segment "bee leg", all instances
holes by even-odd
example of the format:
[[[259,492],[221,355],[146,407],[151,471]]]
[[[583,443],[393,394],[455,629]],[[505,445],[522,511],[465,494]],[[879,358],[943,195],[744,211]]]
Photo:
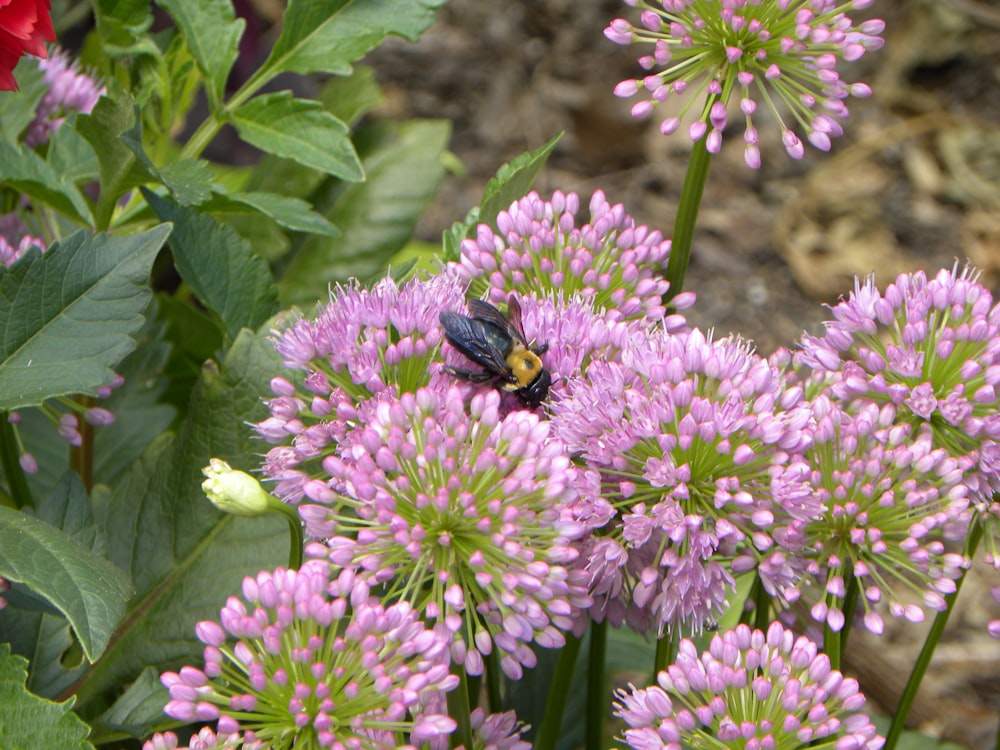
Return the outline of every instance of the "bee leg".
[[[545,343],[540,346],[536,347],[532,347],[530,350],[537,356],[543,355],[549,348],[548,343]]]
[[[441,369],[447,374],[464,381],[481,384],[495,379],[495,375],[488,372],[474,372],[460,368],[456,368],[449,366],[445,366]]]

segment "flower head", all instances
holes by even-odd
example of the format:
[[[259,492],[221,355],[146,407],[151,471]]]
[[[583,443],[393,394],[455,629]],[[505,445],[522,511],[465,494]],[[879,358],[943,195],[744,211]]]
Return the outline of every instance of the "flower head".
[[[160,676],[171,697],[164,710],[171,717],[184,721],[218,721],[218,732],[229,737],[239,731],[246,746],[282,749],[295,746],[377,748],[394,745],[397,733],[409,733],[415,745],[449,734],[456,724],[441,713],[443,692],[456,688],[458,680],[449,674],[447,640],[434,631],[426,629],[413,608],[402,602],[386,606],[366,596],[366,589],[349,570],[332,577],[329,563],[312,559],[298,571],[280,569],[244,579],[243,598],[231,597],[221,612],[220,622],[203,621],[195,629],[204,646],[205,668],[186,667]]]
[[[56,41],[51,19],[51,0],[7,0],[0,4],[0,90],[17,91],[18,86],[12,72],[21,57],[25,54],[45,58],[47,53],[44,42]]]
[[[829,394],[851,410],[868,401],[880,406],[882,423],[896,422],[929,429],[935,447],[940,447],[958,461],[977,516],[986,527],[990,562],[1000,567],[1000,559],[991,539],[1000,526],[1000,505],[993,499],[1000,486],[1000,304],[995,303],[989,290],[978,282],[978,272],[968,267],[959,272],[957,264],[950,270],[942,269],[931,280],[922,272],[901,275],[880,294],[872,278],[856,282],[854,293],[831,309],[833,316],[822,337],[805,336],[799,356],[801,363],[826,376]]]
[[[47,142],[51,134],[61,126],[67,114],[75,112],[89,114],[106,90],[85,72],[80,71],[77,62],[71,59],[67,51],[58,50],[46,59],[39,60],[39,67],[44,73],[44,81],[49,87],[38,104],[35,119],[29,124],[24,140],[29,146],[36,146]]]
[[[757,568],[766,580],[780,581],[791,574],[773,537],[781,533],[768,490],[770,466],[784,455],[782,447],[796,445],[790,427],[778,413],[781,373],[751,351],[745,342],[732,339],[713,341],[696,330],[677,336],[662,333],[634,340],[622,353],[620,362],[593,361],[583,377],[568,384],[568,396],[552,403],[554,432],[590,469],[579,482],[580,499],[572,508],[573,515],[596,534],[584,541],[582,563],[590,578],[594,617],[658,632],[684,625],[699,629],[722,609],[736,573]]]
[[[657,686],[616,690],[616,714],[629,725],[622,735],[626,745],[637,750],[690,747],[797,748],[819,746],[844,750],[877,750],[885,743],[866,714],[859,713],[866,701],[856,681],[831,668],[829,657],[818,652],[816,645],[805,637],[797,637],[777,623],[772,623],[766,633],[741,625],[734,630],[715,635],[707,651],[699,653],[695,645],[686,639],[681,642],[677,661],[657,676]]]
[[[661,102],[683,96],[687,99],[682,109],[663,120],[659,129],[668,136],[677,130],[689,108],[701,106],[687,132],[694,142],[704,137],[709,153],[719,151],[733,99],[737,97],[744,122],[745,161],[752,169],[760,166],[757,129],[752,118],[761,102],[767,106],[781,125],[783,146],[794,159],[805,153],[797,131],[803,133],[816,148],[829,151],[831,138],[843,133],[839,121],[848,116],[845,98],[869,96],[870,88],[862,83],[847,84],[836,71],[839,61],[853,61],[882,46],[883,21],[874,20],[855,25],[843,11],[868,7],[872,0],[728,0],[661,0],[657,2],[628,2],[642,9],[639,27],[619,17],[604,31],[609,40],[619,44],[652,44],[653,50],[638,59],[647,76],[621,81],[614,91],[619,97],[644,96],[632,109],[633,117],[648,117]],[[778,106],[789,112],[793,122],[786,125]]]
[[[670,285],[662,275],[668,260],[671,242],[659,232],[636,224],[620,204],[611,205],[601,190],[594,193],[589,203],[590,221],[578,227],[575,218],[580,209],[580,198],[574,193],[557,192],[547,202],[533,191],[497,215],[496,229],[486,224],[479,224],[476,238],[462,241],[460,262],[448,265],[470,281],[470,292],[475,296],[488,295],[489,302],[502,303],[512,291],[522,296],[562,293],[567,300],[578,295],[604,309],[608,320],[631,319],[659,320],[665,315],[663,297]]]
[[[919,622],[924,617],[923,607],[939,610],[945,606],[944,595],[952,592],[967,562],[961,555],[950,552],[945,542],[963,537],[967,530],[969,505],[958,462],[941,448],[934,448],[929,429],[887,422],[885,413],[872,403],[865,404],[855,413],[848,413],[822,395],[808,405],[813,414],[808,447],[798,457],[775,469],[773,484],[775,497],[809,497],[821,504],[822,511],[807,518],[797,527],[799,554],[803,556],[807,574],[785,598],[796,599],[801,588],[801,601],[809,606],[812,617],[838,631],[845,625],[845,616],[859,601],[863,609],[862,623],[870,632],[881,633],[884,626],[876,605],[887,602],[891,615]]]
[[[581,525],[564,519],[561,511],[572,496],[572,468],[562,444],[550,437],[550,423],[527,411],[514,411],[501,419],[499,394],[494,390],[474,395],[467,411],[461,390],[450,386],[445,392],[427,388],[396,398],[384,396],[322,466],[330,475],[325,503],[304,505],[299,509],[313,535],[328,537],[326,547],[312,546],[306,552],[327,554],[335,564],[367,570],[387,602],[404,598],[452,638],[452,657],[472,674],[482,673],[483,656],[498,648],[501,668],[514,679],[535,662],[529,643],[559,648],[577,610],[590,604],[583,577],[566,569],[577,555],[570,543],[582,533]]]

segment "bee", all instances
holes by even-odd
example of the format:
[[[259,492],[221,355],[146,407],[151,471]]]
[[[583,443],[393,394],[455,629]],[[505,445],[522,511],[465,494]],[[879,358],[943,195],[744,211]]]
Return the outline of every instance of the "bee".
[[[519,302],[512,294],[508,301],[508,313],[506,317],[497,309],[485,301],[473,299],[468,302],[469,316],[448,311],[440,312],[439,319],[448,341],[467,358],[486,369],[482,373],[448,366],[444,368],[445,372],[460,379],[475,383],[493,382],[499,389],[515,393],[527,408],[536,408],[546,399],[552,381],[551,374],[545,370],[540,357],[548,348],[547,343],[536,347],[526,344]]]

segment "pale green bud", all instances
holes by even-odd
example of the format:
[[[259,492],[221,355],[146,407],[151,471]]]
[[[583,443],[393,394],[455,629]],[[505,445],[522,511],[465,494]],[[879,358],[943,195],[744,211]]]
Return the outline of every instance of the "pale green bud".
[[[203,473],[207,478],[202,484],[202,488],[209,500],[221,511],[237,516],[258,516],[268,513],[271,509],[271,497],[256,479],[243,471],[233,470],[224,460],[212,458],[208,467],[203,468]]]

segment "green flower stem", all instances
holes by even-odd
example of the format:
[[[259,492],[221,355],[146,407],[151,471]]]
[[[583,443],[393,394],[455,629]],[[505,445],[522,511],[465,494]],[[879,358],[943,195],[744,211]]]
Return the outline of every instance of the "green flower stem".
[[[656,683],[656,679],[659,672],[664,670],[675,660],[678,648],[678,643],[670,634],[665,634],[657,639],[654,666],[651,683],[652,684]]]
[[[0,461],[10,494],[8,504],[14,508],[34,507],[34,502],[26,478],[19,461],[20,453],[13,427],[8,421],[9,412],[0,412]]]
[[[670,287],[666,295],[668,300],[682,291],[685,277],[689,264],[695,227],[706,183],[712,155],[707,151],[705,137],[694,143],[692,152],[688,165],[678,205],[666,275]],[[710,102],[705,108],[711,107]]]
[[[956,580],[956,591],[945,596],[946,608],[937,613],[928,634],[902,693],[887,734],[884,750],[894,750],[903,730],[905,723],[934,652],[947,624],[967,574],[968,569]],[[983,525],[974,519],[967,536],[964,553],[969,561],[973,559],[983,534]]]
[[[565,646],[560,650],[550,687],[543,717],[534,745],[534,750],[554,750],[558,741],[564,713],[572,687],[572,677],[583,640],[568,634]]]
[[[282,514],[289,524],[290,534],[289,569],[299,570],[303,562],[304,536],[301,521],[295,508],[274,498],[274,502],[270,502],[269,507]]]
[[[95,401],[93,397],[77,395],[73,399],[80,407],[77,413],[81,415],[78,428],[81,438],[81,445],[70,447],[70,466],[80,478],[88,493],[93,489],[94,479],[93,473],[94,459],[94,428],[82,418],[82,413],[87,409],[94,406]]]
[[[458,669],[458,674],[460,682],[457,688],[447,693],[447,701],[449,714],[457,723],[457,727],[450,737],[450,744],[452,748],[463,746],[467,748],[473,748],[472,735],[472,730],[470,718],[471,710],[469,698],[469,688],[467,675],[464,669]]]
[[[753,614],[754,618],[754,628],[766,633],[771,621],[771,599],[764,587],[763,583],[758,574],[753,584],[752,593],[755,603]]]
[[[592,622],[590,628],[591,637],[590,641],[587,692],[586,731],[586,750],[601,750],[604,746],[603,742],[605,717],[607,710],[607,695],[605,691],[605,667],[607,648],[607,619],[600,623]]]
[[[500,683],[500,679],[501,671],[497,654],[497,650],[493,649],[485,658],[486,664],[486,675],[487,697],[489,709],[489,713],[496,713],[502,711],[502,699]]]

